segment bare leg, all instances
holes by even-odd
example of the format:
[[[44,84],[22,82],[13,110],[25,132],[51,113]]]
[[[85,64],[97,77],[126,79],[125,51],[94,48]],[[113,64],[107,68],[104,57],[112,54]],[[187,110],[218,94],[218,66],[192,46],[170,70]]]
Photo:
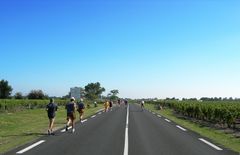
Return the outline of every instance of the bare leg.
[[[55,119],[54,117],[52,120],[51,118],[50,128],[51,132],[52,132]]]

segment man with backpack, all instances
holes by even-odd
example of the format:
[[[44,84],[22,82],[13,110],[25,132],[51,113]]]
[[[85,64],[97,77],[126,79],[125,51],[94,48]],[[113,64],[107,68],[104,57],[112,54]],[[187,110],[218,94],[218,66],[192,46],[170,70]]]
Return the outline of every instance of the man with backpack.
[[[53,135],[53,127],[56,114],[54,113],[56,112],[58,108],[57,104],[54,103],[54,98],[53,100],[51,97],[50,102],[46,107],[47,115],[48,113],[49,122],[48,135]]]

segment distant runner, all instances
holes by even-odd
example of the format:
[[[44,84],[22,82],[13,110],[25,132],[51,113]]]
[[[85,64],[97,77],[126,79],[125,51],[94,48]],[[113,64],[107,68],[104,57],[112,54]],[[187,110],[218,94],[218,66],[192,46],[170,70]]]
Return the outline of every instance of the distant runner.
[[[107,100],[104,104],[104,112],[107,112],[109,107],[109,102]]]
[[[142,112],[144,108],[144,101],[142,101],[141,104]]]
[[[121,101],[122,100],[118,99],[118,105],[120,108]]]
[[[125,106],[126,109],[128,105],[128,101],[126,100],[124,100]]]
[[[46,110],[48,114],[49,122],[48,135],[53,135],[53,127],[56,113],[55,115],[55,111],[56,112],[58,108],[57,104],[54,103],[54,98],[53,100],[51,97],[50,102],[46,107]]]
[[[94,101],[94,107],[97,107],[97,103],[98,102]]]
[[[76,114],[75,113],[76,109],[76,105],[75,101],[74,103],[75,99],[73,96],[70,100],[70,102],[66,104],[67,116],[67,117],[66,131],[68,131],[68,128],[71,122],[72,128],[72,132],[74,133],[75,131],[75,127],[74,129],[75,125]]]
[[[80,121],[82,122],[84,113],[85,106],[83,102],[83,99],[80,99],[80,102],[78,104],[78,109]]]
[[[111,100],[109,103],[109,111],[112,111],[113,103]]]

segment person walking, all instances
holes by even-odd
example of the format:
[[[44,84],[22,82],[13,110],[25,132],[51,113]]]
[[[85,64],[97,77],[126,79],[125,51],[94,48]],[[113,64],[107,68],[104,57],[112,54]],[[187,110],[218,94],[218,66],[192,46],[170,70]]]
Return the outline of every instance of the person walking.
[[[109,102],[107,100],[104,104],[104,112],[107,112],[109,107]]]
[[[97,107],[97,103],[98,102],[94,101],[94,107]]]
[[[46,109],[48,116],[49,120],[48,135],[54,135],[53,131],[53,127],[56,114],[56,112],[58,108],[57,104],[54,103],[54,98],[53,100],[51,97],[50,102],[46,107]]]
[[[65,106],[67,113],[67,120],[66,127],[66,131],[68,131],[68,127],[70,126],[71,123],[72,129],[72,133],[76,132],[75,131],[75,125],[76,113],[75,115],[76,107],[75,99],[73,96],[70,100],[70,102],[66,104],[66,108]]]
[[[121,101],[122,100],[118,99],[118,105],[120,108]]]
[[[80,102],[78,104],[78,110],[77,110],[79,113],[79,117],[81,122],[82,122],[84,113],[85,106],[83,102],[83,99],[80,99]]]
[[[112,111],[113,103],[111,100],[109,103],[109,111]]]
[[[125,108],[127,108],[128,104],[128,102],[125,98],[124,102],[125,104]]]
[[[141,101],[141,108],[143,112],[144,109],[144,101]]]

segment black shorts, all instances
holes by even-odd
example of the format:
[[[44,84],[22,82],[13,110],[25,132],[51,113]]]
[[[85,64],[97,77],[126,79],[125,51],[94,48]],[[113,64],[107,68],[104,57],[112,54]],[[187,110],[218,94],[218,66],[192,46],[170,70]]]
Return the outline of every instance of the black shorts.
[[[67,113],[67,117],[71,119],[71,120],[75,120],[76,116],[74,111],[73,113]]]
[[[48,118],[51,119],[55,118],[55,114],[48,114]]]

